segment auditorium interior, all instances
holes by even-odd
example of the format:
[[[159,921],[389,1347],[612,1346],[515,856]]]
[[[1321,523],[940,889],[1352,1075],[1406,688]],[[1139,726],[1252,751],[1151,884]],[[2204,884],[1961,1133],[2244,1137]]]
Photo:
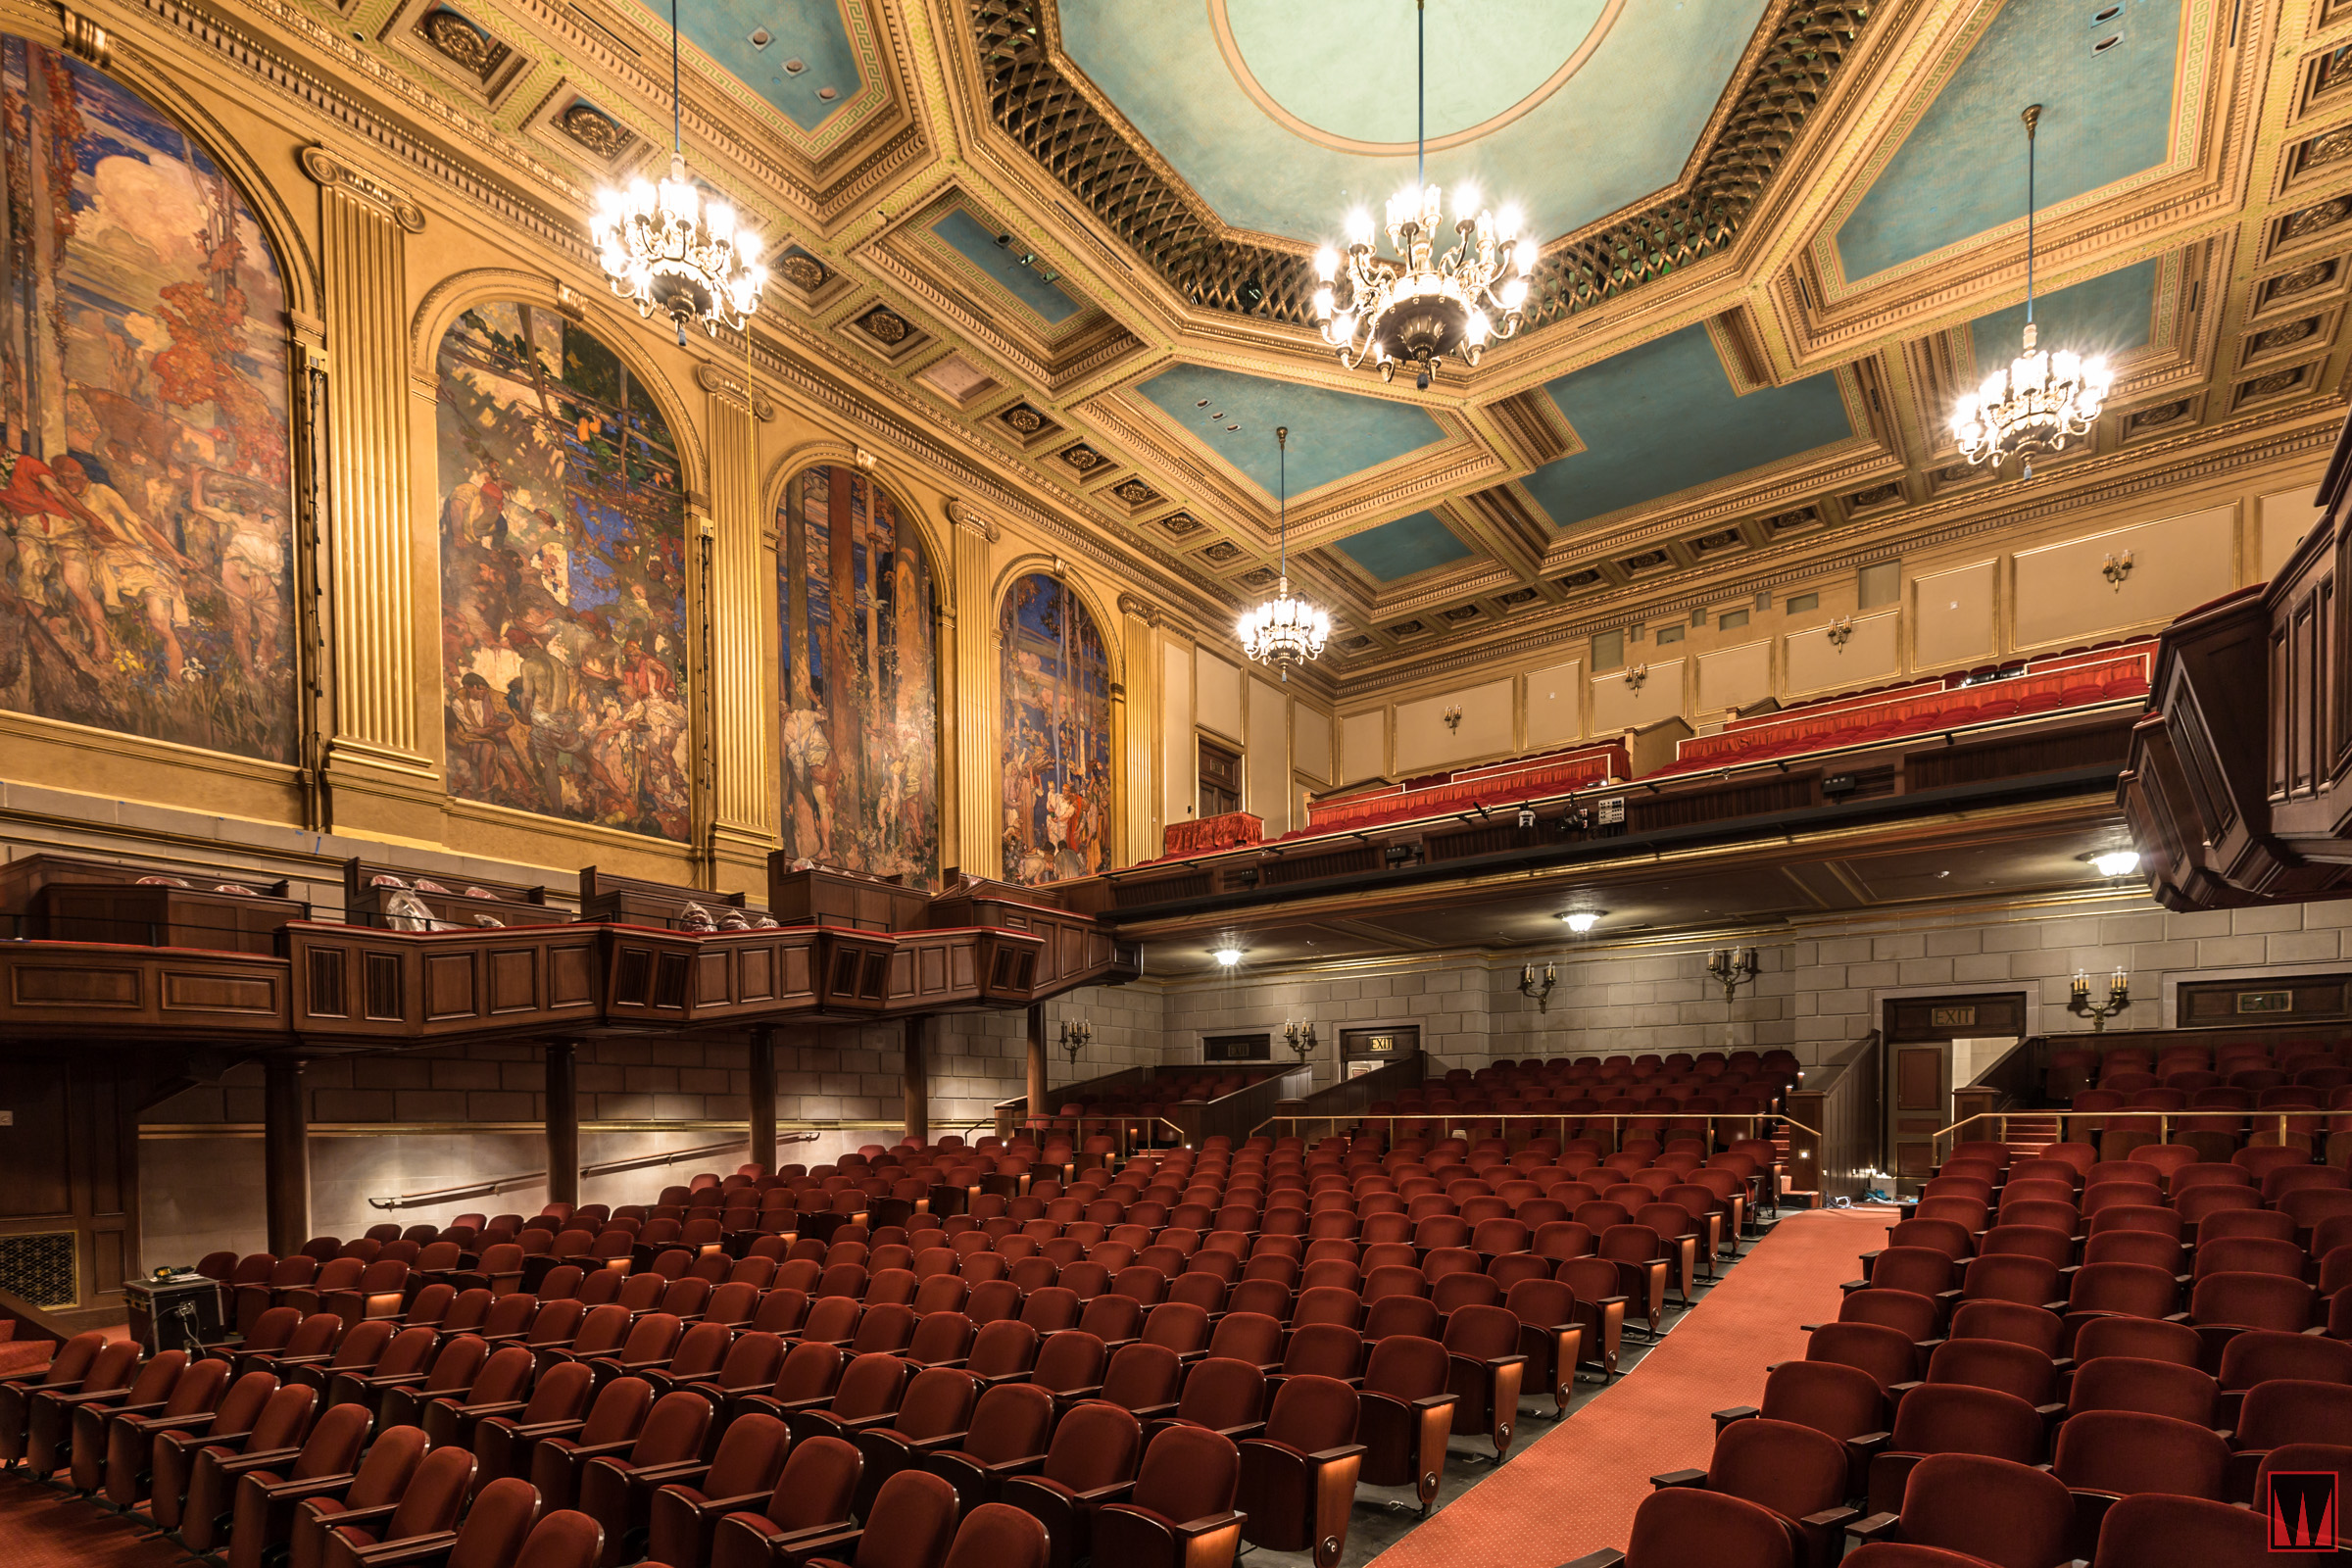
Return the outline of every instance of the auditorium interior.
[[[2245,1568],[2334,1563],[2352,1452],[2352,0],[0,0],[0,1564],[41,1568]]]

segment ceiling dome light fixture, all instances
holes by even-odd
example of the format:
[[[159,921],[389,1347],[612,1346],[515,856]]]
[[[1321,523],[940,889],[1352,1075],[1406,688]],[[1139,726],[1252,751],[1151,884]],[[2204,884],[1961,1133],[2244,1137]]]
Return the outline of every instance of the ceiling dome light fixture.
[[[1387,227],[1394,258],[1375,253],[1373,219],[1360,209],[1349,217],[1344,279],[1342,255],[1326,246],[1317,253],[1314,306],[1324,339],[1350,370],[1369,361],[1389,382],[1400,364],[1415,370],[1417,389],[1428,390],[1446,354],[1453,353],[1474,368],[1487,343],[1508,338],[1518,330],[1540,248],[1533,238],[1520,238],[1517,211],[1506,208],[1498,219],[1480,208],[1476,187],[1465,184],[1454,193],[1456,244],[1440,255],[1443,204],[1440,189],[1426,181],[1426,0],[1417,0],[1417,155],[1415,183],[1387,203]]]
[[[1313,662],[1324,651],[1330,632],[1330,617],[1323,610],[1292,596],[1287,576],[1287,425],[1276,429],[1279,458],[1280,511],[1277,595],[1238,617],[1236,631],[1244,653],[1255,662],[1276,666],[1284,683],[1290,666]]]
[[[2040,351],[2034,317],[2034,146],[2041,106],[2035,103],[2022,112],[2029,142],[2029,184],[2026,314],[2022,352],[2008,368],[1991,372],[1974,394],[1961,398],[1951,424],[1962,454],[1972,466],[1989,460],[1996,471],[2006,457],[2020,457],[2023,478],[2033,477],[2032,454],[2062,449],[2069,438],[2085,434],[2097,417],[2113,385],[2113,373],[2102,357],[2084,358],[2071,350]]]
[[[1573,934],[1583,935],[1592,930],[1605,911],[1574,911],[1561,914],[1561,919]]]
[[[758,260],[761,248],[756,232],[740,226],[732,207],[714,200],[706,207],[697,186],[689,179],[682,151],[677,6],[671,1],[673,143],[667,178],[657,184],[639,176],[623,191],[600,189],[589,230],[613,293],[633,302],[646,318],[660,309],[674,320],[678,347],[686,346],[688,321],[697,321],[713,337],[721,324],[739,331],[758,308],[767,272]]]
[[[1212,956],[1219,966],[1229,968],[1239,965],[1244,956],[1239,949],[1228,946],[1213,950]]]
[[[2085,857],[2096,871],[2103,877],[2118,877],[2129,874],[2137,868],[2139,860],[2137,851],[2120,850],[2095,854]]]

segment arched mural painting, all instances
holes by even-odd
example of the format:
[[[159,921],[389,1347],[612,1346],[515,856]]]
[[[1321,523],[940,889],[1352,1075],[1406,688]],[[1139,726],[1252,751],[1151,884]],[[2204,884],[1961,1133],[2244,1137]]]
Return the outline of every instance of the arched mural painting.
[[[778,597],[784,711],[781,729],[782,844],[792,858],[933,887],[938,871],[937,656],[932,576],[913,526],[887,493],[853,467],[820,465],[793,478],[778,514]]]
[[[683,551],[685,496],[674,439],[656,403],[605,344],[550,308],[504,302],[472,307],[444,335],[438,357],[438,438],[447,784],[453,796],[682,842],[691,835]]]
[[[1094,874],[1108,868],[1111,802],[1109,664],[1094,620],[1074,594],[1052,577],[1032,573],[1013,581],[1001,612],[1004,877],[1016,883],[1035,884]]]
[[[295,760],[296,735],[285,299],[276,264],[255,217],[221,168],[182,129],[109,76],[35,42],[0,36],[0,160],[6,167],[0,253],[5,259],[5,342],[0,351],[0,706],[19,711],[273,761]]]

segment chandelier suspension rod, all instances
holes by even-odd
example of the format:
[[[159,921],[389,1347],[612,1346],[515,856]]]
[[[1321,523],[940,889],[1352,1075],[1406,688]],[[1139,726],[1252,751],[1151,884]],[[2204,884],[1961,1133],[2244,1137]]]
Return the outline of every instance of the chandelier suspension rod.
[[[2029,190],[2026,321],[2030,327],[2034,321],[2034,271],[2035,162],[2036,128],[2041,107],[2037,104],[2029,107],[2022,113],[2029,136]]]
[[[1416,0],[1416,81],[1417,124],[1416,190],[1426,189],[1426,53],[1425,44],[1426,23],[1426,0]]]
[[[1287,579],[1287,427],[1277,426],[1278,448],[1278,576]]]
[[[680,85],[678,0],[671,0],[672,49],[673,79],[672,84],[673,108],[673,155],[682,154],[682,115]]]

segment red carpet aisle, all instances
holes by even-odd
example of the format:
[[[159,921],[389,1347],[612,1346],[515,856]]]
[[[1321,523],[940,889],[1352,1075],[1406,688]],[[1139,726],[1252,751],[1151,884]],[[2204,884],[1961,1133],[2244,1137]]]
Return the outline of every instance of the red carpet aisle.
[[[15,1477],[0,1478],[0,1562],[11,1568],[188,1568],[190,1557],[161,1538],[140,1541],[145,1527]]]
[[[1543,1433],[1539,1441],[1373,1561],[1381,1568],[1549,1568],[1603,1546],[1622,1548],[1651,1474],[1707,1465],[1713,1444],[1709,1411],[1760,1399],[1767,1363],[1803,1355],[1805,1338],[1797,1325],[1836,1318],[1839,1282],[1859,1277],[1858,1252],[1883,1244],[1893,1210],[1799,1212],[1784,1219],[1617,1385],[1592,1398],[1553,1431],[1528,1421],[1522,1430]]]

